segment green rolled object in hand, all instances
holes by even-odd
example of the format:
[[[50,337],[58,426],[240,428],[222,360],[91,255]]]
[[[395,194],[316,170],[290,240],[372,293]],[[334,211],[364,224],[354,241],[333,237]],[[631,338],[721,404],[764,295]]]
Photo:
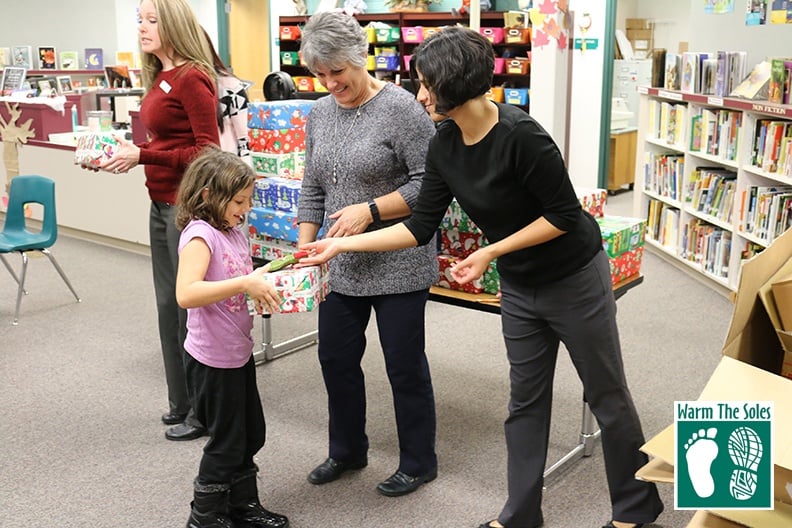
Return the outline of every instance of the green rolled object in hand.
[[[286,267],[297,263],[301,259],[308,256],[308,252],[304,251],[300,251],[295,253],[287,255],[281,258],[274,260],[269,263],[269,267],[268,272],[274,272],[280,270]]]

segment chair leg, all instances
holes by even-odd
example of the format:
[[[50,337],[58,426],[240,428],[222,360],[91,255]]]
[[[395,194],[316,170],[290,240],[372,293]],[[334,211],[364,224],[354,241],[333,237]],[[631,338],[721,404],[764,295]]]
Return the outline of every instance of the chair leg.
[[[20,309],[23,292],[25,292],[24,287],[28,262],[28,257],[25,252],[21,252],[22,262],[22,268],[19,280],[18,292],[16,304],[14,317],[12,325],[17,325],[18,323]]]
[[[15,281],[19,284],[19,279],[11,266],[7,261],[4,256],[5,255],[0,254],[0,258],[7,269],[12,276]],[[24,294],[26,295],[29,293],[25,291],[24,290]]]
[[[70,290],[78,303],[82,301],[81,300],[67,277],[55,258],[48,249],[42,249],[41,252],[46,255]]]

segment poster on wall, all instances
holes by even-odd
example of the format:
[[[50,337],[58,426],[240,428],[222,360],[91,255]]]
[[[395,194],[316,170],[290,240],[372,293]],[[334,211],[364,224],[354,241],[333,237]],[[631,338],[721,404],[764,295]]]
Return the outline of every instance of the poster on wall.
[[[792,24],[792,1],[786,0],[772,0],[770,12],[770,24]]]
[[[765,25],[767,20],[767,0],[746,0],[746,18],[745,22],[746,26]]]
[[[704,14],[722,14],[729,13],[733,12],[734,8],[734,0],[706,0],[704,6]]]

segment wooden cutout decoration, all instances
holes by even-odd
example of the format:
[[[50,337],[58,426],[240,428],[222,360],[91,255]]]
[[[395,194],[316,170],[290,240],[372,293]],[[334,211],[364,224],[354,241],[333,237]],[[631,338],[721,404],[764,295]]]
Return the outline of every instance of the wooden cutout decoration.
[[[6,122],[0,114],[0,137],[3,143],[3,160],[6,172],[6,177],[5,192],[7,195],[10,185],[11,179],[15,176],[19,174],[18,145],[26,143],[28,139],[35,137],[35,131],[31,130],[32,118],[28,120],[20,126],[16,123],[22,112],[19,108],[19,102],[12,106],[5,100],[5,104],[9,114],[9,120]]]

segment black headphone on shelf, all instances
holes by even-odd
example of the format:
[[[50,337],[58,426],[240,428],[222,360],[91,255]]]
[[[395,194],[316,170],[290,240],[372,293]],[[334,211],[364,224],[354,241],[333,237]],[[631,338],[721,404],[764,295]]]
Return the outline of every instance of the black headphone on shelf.
[[[297,99],[297,94],[296,87],[292,78],[288,73],[281,71],[276,71],[267,75],[263,84],[263,91],[266,100],[276,100]]]

